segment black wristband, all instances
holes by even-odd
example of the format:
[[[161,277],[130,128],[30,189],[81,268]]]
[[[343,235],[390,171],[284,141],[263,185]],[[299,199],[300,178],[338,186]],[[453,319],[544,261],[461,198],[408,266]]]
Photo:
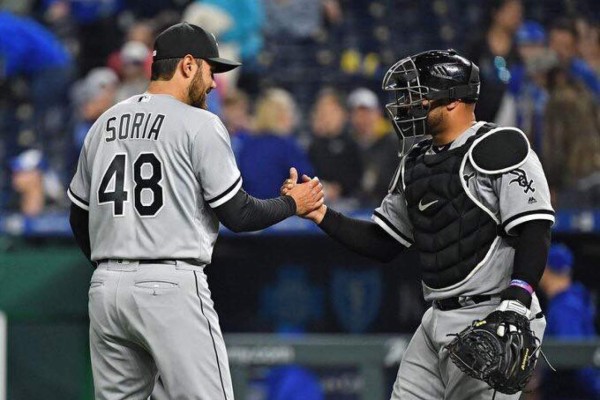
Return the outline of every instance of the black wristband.
[[[329,207],[328,207],[326,212],[321,222],[318,226],[326,233],[332,235],[337,231],[341,222],[341,218],[342,214]]]
[[[515,285],[511,285],[501,293],[501,300],[516,300],[520,302],[528,308],[530,308],[532,301],[532,297],[530,293],[525,289]]]

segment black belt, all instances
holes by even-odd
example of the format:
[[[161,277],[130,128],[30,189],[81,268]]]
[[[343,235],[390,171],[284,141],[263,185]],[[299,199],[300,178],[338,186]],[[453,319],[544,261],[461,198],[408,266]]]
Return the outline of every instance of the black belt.
[[[103,259],[95,261],[96,265],[106,262],[113,262],[119,264],[129,262],[136,262],[140,264],[156,264],[177,265],[178,261],[183,262],[196,266],[204,266],[205,264],[200,262],[199,260],[195,259],[187,258],[189,259],[144,259],[140,260],[122,259]]]
[[[443,311],[453,310],[467,306],[480,303],[491,300],[499,295],[474,295],[476,296],[454,297],[438,300],[434,300],[433,303],[437,308]]]

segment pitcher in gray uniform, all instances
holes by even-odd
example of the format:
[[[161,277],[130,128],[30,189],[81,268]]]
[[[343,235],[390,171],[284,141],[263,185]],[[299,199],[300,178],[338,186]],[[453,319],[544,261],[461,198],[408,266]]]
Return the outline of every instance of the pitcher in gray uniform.
[[[155,42],[151,81],[148,91],[117,104],[100,117],[88,133],[68,193],[72,203],[70,221],[76,240],[86,255],[97,267],[92,276],[89,292],[90,348],[96,399],[148,399],[159,375],[168,399],[234,400],[226,350],[204,271],[210,262],[220,222],[235,232],[263,229],[293,215],[302,215],[321,206],[323,196],[319,182],[315,179],[279,198],[259,201],[245,193],[231,147],[228,133],[218,117],[206,111],[206,94],[216,86],[212,74],[229,71],[240,64],[219,58],[217,43],[213,35],[194,25],[178,24],[160,33]]]
[[[433,304],[426,312],[404,355],[393,390],[392,399],[406,400],[419,399],[475,400],[492,398],[493,392],[485,382],[471,378],[452,363],[445,347],[456,333],[495,310],[516,312],[527,317],[538,315],[540,308],[535,291],[544,269],[550,240],[550,229],[554,219],[547,182],[537,156],[530,148],[525,135],[519,129],[475,121],[474,110],[479,94],[479,75],[477,66],[452,50],[436,51],[425,52],[400,60],[388,70],[383,82],[383,89],[391,93],[393,101],[386,106],[396,130],[403,142],[416,141],[414,146],[402,156],[387,195],[373,214],[373,222],[350,219],[324,205],[318,210],[307,215],[332,237],[358,253],[383,261],[391,261],[402,249],[414,246],[419,253],[424,297]],[[546,321],[540,316],[530,324],[541,341]],[[283,194],[296,185],[291,177],[282,188]],[[497,392],[496,399],[517,399],[520,395],[505,395]]]

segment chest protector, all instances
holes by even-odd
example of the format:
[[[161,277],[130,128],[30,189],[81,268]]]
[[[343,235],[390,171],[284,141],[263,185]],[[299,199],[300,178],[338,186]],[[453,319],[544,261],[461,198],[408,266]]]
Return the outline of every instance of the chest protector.
[[[459,170],[464,157],[478,137],[494,127],[490,124],[485,124],[463,146],[435,154],[426,154],[431,144],[431,140],[422,141],[408,153],[405,160],[403,178],[409,217],[413,227],[415,246],[419,251],[424,283],[432,289],[445,288],[461,281],[483,260],[499,231],[495,221],[469,198],[462,185]],[[469,177],[464,177],[468,184]]]

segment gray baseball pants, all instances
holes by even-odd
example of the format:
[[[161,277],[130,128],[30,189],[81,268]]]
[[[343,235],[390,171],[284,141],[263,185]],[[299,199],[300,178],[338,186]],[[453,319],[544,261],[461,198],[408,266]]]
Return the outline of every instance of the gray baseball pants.
[[[500,299],[490,301],[453,310],[443,311],[433,307],[427,310],[402,359],[393,389],[391,400],[430,400],[434,399],[455,400],[492,400],[493,392],[485,382],[472,378],[465,374],[456,367],[450,359],[448,353],[444,348],[453,338],[446,335],[460,332],[475,320],[484,318],[498,306]],[[532,321],[531,326],[537,337],[541,340],[547,323],[543,318]],[[520,393],[512,395],[497,393],[495,400],[516,400],[520,398]],[[531,309],[533,314],[540,311],[538,299],[534,296]]]
[[[140,264],[136,262],[108,262],[100,263],[92,276],[89,293],[90,338],[91,358],[96,400],[147,400],[151,394],[159,373],[166,394],[170,400],[234,400],[233,391],[225,345],[211,298],[203,268],[178,261],[176,265],[160,264]]]

